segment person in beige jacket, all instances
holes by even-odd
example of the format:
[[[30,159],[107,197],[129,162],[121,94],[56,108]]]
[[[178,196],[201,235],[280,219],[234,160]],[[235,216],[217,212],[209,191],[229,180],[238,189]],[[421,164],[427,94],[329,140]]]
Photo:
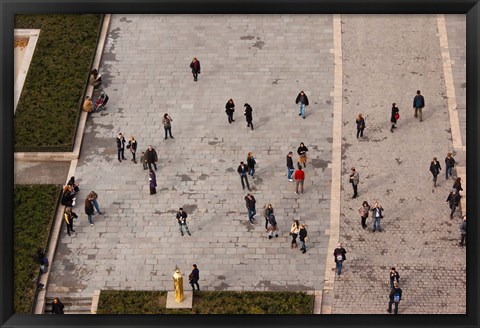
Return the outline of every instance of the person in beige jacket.
[[[362,205],[358,210],[359,213],[361,217],[361,220],[362,228],[365,229],[367,228],[366,221],[369,215],[369,212],[371,208],[367,201],[364,201]]]

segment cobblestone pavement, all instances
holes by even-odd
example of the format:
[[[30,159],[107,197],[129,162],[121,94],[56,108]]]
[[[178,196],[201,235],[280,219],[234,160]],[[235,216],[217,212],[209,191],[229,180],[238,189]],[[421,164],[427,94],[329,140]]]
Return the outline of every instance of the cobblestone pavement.
[[[92,296],[95,289],[127,289],[172,290],[172,274],[176,265],[188,275],[192,263],[198,263],[201,288],[208,290],[322,290],[328,239],[324,231],[329,227],[331,167],[333,66],[332,16],[328,15],[292,15],[270,16],[259,15],[213,16],[183,15],[179,16],[159,15],[131,16],[113,15],[101,67],[106,91],[110,98],[107,112],[92,114],[87,123],[82,151],[75,174],[82,187],[80,200],[92,189],[98,193],[100,206],[108,214],[95,217],[95,227],[86,224],[82,201],[74,209],[81,217],[75,225],[76,236],[62,235],[52,267],[48,295],[66,291],[78,296]],[[149,196],[146,171],[131,162],[131,154],[126,150],[127,161],[117,162],[115,137],[119,131],[136,136],[141,151],[151,144],[159,151],[160,163],[157,173],[158,195]],[[250,181],[257,204],[257,223],[248,224],[243,193],[236,168],[252,150],[259,163],[255,179]],[[306,171],[305,195],[294,195],[294,184],[286,180],[285,156],[291,150],[295,152],[301,141],[310,149],[310,159]],[[310,239],[308,252],[303,255],[298,249],[290,250],[288,228],[295,217],[307,222]],[[281,231],[281,238],[268,240],[260,208],[266,203],[273,203]],[[189,213],[192,236],[181,237],[174,216],[180,205]],[[299,90],[305,90],[310,100],[305,121],[300,118],[294,102]],[[165,140],[161,118],[167,111],[173,119],[173,140]],[[255,130],[252,134],[245,126],[243,104],[247,102],[252,105]],[[236,104],[235,122],[229,126],[224,110],[225,102],[232,97]],[[193,82],[189,66],[194,55],[201,61],[202,72],[197,83]]]
[[[395,266],[399,272],[403,295],[399,313],[465,313],[466,282],[465,269],[465,249],[458,246],[460,218],[459,210],[453,221],[449,219],[449,210],[445,200],[453,184],[453,180],[445,181],[444,170],[439,177],[439,186],[434,190],[428,168],[432,158],[437,155],[442,165],[446,153],[452,149],[449,115],[445,94],[442,57],[440,50],[436,16],[364,16],[342,15],[342,34],[344,85],[343,120],[343,151],[342,206],[340,239],[348,252],[342,275],[335,280],[333,313],[386,313],[389,289],[389,266]],[[365,199],[370,203],[378,200],[385,210],[381,233],[371,233],[372,221],[368,220],[368,230],[363,230],[357,210]],[[413,117],[412,100],[418,88],[425,97],[424,121],[420,122]],[[360,174],[359,198],[352,200],[352,189],[347,180],[350,166],[355,166]],[[389,132],[391,102],[396,102],[400,110],[400,120],[394,133]],[[366,118],[365,138],[356,141],[355,118],[360,111]],[[461,67],[461,44],[453,55]],[[450,28],[449,38],[462,31]],[[455,80],[457,93],[461,77],[457,76]]]

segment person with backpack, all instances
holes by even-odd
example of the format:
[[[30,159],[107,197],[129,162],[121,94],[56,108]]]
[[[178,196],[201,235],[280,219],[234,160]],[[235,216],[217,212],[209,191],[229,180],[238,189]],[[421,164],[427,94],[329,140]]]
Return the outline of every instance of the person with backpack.
[[[397,128],[396,125],[397,122],[400,117],[399,113],[399,109],[400,108],[396,107],[396,103],[392,103],[391,116],[390,122],[392,123],[391,126],[390,132],[394,133],[392,132],[394,131],[392,130]]]
[[[336,263],[336,272],[340,277],[342,271],[343,263],[346,259],[346,250],[343,248],[341,243],[339,243],[337,247],[334,251],[333,253],[334,259]]]
[[[186,212],[182,209],[184,208],[179,208],[179,210],[176,215],[176,218],[179,225],[179,229],[182,237],[183,236],[184,236],[183,228],[185,228],[185,231],[189,234],[187,235],[191,236],[186,220],[188,216]]]
[[[462,220],[462,222],[460,226],[461,238],[461,242],[460,240],[459,245],[463,247],[465,244],[466,246],[466,236],[467,230],[466,232],[467,227],[466,220],[466,215],[463,215]]]
[[[195,57],[194,57],[190,65],[191,71],[192,69],[192,74],[195,82],[196,81],[198,80],[198,74],[202,73],[201,72],[201,69],[199,60]]]
[[[451,210],[450,217],[450,219],[453,219],[453,216],[459,204],[461,198],[458,192],[454,189],[449,193],[449,194],[446,201],[448,203]]]
[[[374,213],[372,213],[373,223],[373,227],[372,232],[375,232],[377,229],[380,233],[381,230],[380,223],[380,221],[383,217],[383,213],[382,213],[384,209],[380,206],[378,202],[375,202],[373,208],[370,210]]]
[[[198,282],[199,280],[199,272],[198,268],[196,264],[193,264],[192,267],[193,268],[192,271],[189,276],[189,282],[192,287],[193,291],[195,290],[195,284],[197,287],[198,292],[200,290]]]
[[[394,284],[395,282],[399,283],[399,278],[400,278],[399,274],[396,270],[395,267],[391,267],[391,270],[389,275],[390,283],[390,288],[394,288]]]
[[[446,158],[445,157],[446,175],[446,179],[450,178],[449,177],[450,175],[453,179],[453,176],[452,171],[455,165],[455,160],[452,156],[452,153],[448,152]]]
[[[230,124],[235,121],[233,118],[233,114],[235,110],[235,105],[232,99],[229,99],[225,106],[225,111],[228,117],[228,121]]]
[[[425,106],[425,102],[424,98],[421,94],[420,90],[417,90],[417,93],[413,100],[413,107],[415,110],[414,118],[415,117],[416,119],[418,115],[419,117],[420,122],[423,120],[422,115],[422,111]]]
[[[358,117],[356,118],[357,132],[357,138],[358,140],[359,136],[363,138],[363,132],[365,128],[365,120],[362,115],[362,113],[359,113]]]
[[[441,167],[436,157],[434,157],[430,165],[430,172],[432,173],[433,177],[434,187],[436,187],[437,177],[440,172],[441,168]]]
[[[271,239],[273,238],[273,232],[275,232],[275,237],[278,238],[277,223],[276,219],[273,213],[270,213],[268,217],[269,226],[268,231],[269,229],[269,234],[268,238]]]
[[[251,224],[252,222],[253,224],[254,217],[256,214],[256,209],[255,207],[256,201],[254,197],[254,196],[249,193],[245,196],[246,205],[248,212],[248,218]]]
[[[52,308],[51,313],[54,314],[64,314],[64,304],[60,301],[58,297],[55,297],[52,303]]]
[[[393,303],[395,305],[394,310],[394,314],[398,314],[398,307],[400,300],[401,302],[402,295],[402,291],[399,287],[399,283],[398,282],[394,282],[394,286],[391,290],[389,296],[389,306],[387,310],[388,313],[392,313],[392,307]]]
[[[300,113],[299,111],[299,116],[302,116],[304,120],[305,118],[305,107],[309,105],[308,97],[306,95],[303,90],[297,95],[297,97],[295,102],[297,105],[300,104],[300,109],[299,107]]]

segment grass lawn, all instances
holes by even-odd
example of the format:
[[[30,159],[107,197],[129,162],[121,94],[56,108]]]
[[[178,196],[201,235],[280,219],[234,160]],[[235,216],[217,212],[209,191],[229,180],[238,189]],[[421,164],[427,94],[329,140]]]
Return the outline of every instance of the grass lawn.
[[[36,286],[34,280],[37,276],[39,272],[39,264],[35,263],[32,258],[38,248],[45,249],[50,231],[55,215],[55,210],[60,194],[61,186],[57,185],[15,185],[14,194],[14,286],[14,310],[16,314],[30,314],[33,303]]]
[[[314,295],[307,295],[301,292],[234,292],[212,291],[202,291],[194,293],[193,305],[193,309],[165,309],[166,304],[167,292],[161,291],[128,291],[102,290],[100,296],[97,314],[313,314]]]
[[[41,31],[17,107],[14,122],[15,133],[14,140],[15,151],[72,151],[79,117],[89,74],[95,53],[98,36],[101,28],[102,15],[15,15],[15,28],[30,29],[41,29]]]

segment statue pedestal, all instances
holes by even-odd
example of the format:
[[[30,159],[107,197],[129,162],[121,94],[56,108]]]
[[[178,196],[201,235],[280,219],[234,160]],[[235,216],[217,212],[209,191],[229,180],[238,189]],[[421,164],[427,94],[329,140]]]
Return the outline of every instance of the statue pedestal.
[[[193,292],[191,291],[184,291],[184,300],[180,303],[176,303],[175,300],[175,292],[170,290],[167,294],[166,308],[180,309],[185,308],[190,308],[191,310],[193,303]]]

